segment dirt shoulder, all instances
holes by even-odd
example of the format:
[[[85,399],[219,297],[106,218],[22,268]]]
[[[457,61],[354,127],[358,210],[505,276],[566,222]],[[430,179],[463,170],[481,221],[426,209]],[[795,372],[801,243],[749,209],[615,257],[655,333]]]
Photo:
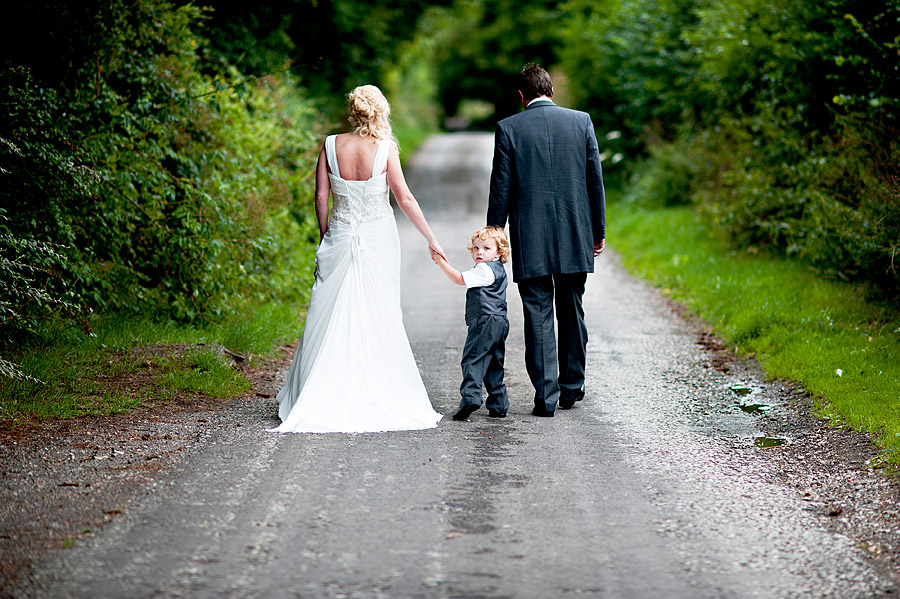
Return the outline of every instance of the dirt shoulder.
[[[900,583],[900,478],[879,465],[880,457],[870,434],[834,427],[814,416],[814,399],[806,392],[791,382],[773,381],[768,384],[779,396],[779,409],[755,413],[760,430],[765,430],[767,439],[785,440],[785,444],[759,448],[760,453],[771,462],[781,483],[794,489],[807,505],[807,510],[822,517],[829,528],[854,540],[880,570],[895,583]],[[692,324],[697,332],[697,343],[709,353],[707,366],[745,380],[766,381],[766,375],[753,359],[735,357],[701,322],[687,314],[679,306],[672,304],[675,311]]]
[[[244,369],[244,374],[252,384],[251,393],[226,400],[216,400],[200,395],[183,394],[124,414],[76,418],[67,420],[0,422],[0,575],[0,597],[8,596],[10,587],[20,581],[43,556],[74,544],[85,535],[96,534],[143,496],[154,493],[165,474],[201,445],[207,430],[224,426],[242,427],[243,423],[227,417],[239,402],[258,401],[272,402],[278,390],[278,375],[289,365],[295,346],[286,346],[278,357]],[[129,384],[142,385],[142,378],[132,376]],[[121,380],[110,383],[121,386]]]

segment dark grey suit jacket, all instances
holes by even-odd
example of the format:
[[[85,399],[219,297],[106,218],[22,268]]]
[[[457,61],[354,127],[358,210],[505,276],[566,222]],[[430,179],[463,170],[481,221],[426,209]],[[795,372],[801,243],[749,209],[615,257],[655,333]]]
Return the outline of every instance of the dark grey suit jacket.
[[[593,125],[588,114],[560,107],[549,101],[536,101],[524,111],[499,122],[496,130],[487,224],[504,227],[509,219],[514,281],[559,273],[588,273],[594,270],[593,244],[605,238],[605,196],[598,147]]]

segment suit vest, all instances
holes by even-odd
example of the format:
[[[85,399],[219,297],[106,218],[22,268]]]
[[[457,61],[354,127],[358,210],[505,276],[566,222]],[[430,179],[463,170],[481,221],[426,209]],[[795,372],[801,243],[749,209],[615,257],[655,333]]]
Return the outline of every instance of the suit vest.
[[[507,281],[507,275],[503,264],[498,260],[484,263],[490,267],[494,274],[495,278],[494,282],[489,285],[467,289],[465,319],[467,325],[471,324],[479,315],[492,314],[507,315],[506,295]]]

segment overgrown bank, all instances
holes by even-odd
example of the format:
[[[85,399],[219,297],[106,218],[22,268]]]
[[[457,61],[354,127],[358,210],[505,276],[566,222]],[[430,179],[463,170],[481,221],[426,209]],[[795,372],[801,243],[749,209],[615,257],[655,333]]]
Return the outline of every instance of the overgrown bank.
[[[592,113],[604,151],[623,179],[626,201],[610,211],[610,244],[620,250],[627,266],[657,284],[705,319],[739,352],[755,354],[770,375],[798,381],[818,399],[818,413],[835,423],[875,434],[885,463],[900,464],[900,359],[897,301],[900,296],[900,141],[900,1],[728,0],[709,2],[702,0],[620,0],[608,3],[572,0],[558,54],[573,104]]]
[[[275,346],[298,336],[312,275],[313,250],[319,234],[311,207],[314,166],[322,133],[334,125],[317,109],[321,102],[305,93],[296,77],[284,69],[253,78],[231,66],[205,36],[205,13],[195,6],[151,1],[86,3],[37,2],[17,9],[18,35],[6,40],[0,83],[0,160],[3,182],[0,199],[0,417],[15,419],[22,415],[67,417],[121,411],[183,391],[222,398],[246,390],[246,379],[213,347],[222,346],[245,357],[270,354]],[[150,357],[134,354],[134,347],[162,345],[189,349]]]
[[[348,79],[362,73],[399,90],[416,74],[408,61],[389,61],[399,42],[378,47],[385,61],[375,64],[349,56],[373,40],[343,44],[343,67],[309,69],[309,56],[318,51],[295,7],[272,4],[279,18],[260,19],[255,7],[210,9],[155,0],[73,3],[48,0],[16,6],[9,16],[16,30],[4,38],[0,93],[0,337],[0,417],[81,415],[121,411],[177,391],[201,392],[213,397],[238,393],[247,383],[222,354],[202,349],[221,346],[244,357],[269,355],[276,346],[300,335],[318,234],[312,202],[315,164],[322,135],[338,126]],[[432,117],[416,93],[402,95],[401,141],[415,140]],[[118,384],[142,368],[154,371],[144,388]],[[147,359],[135,355],[135,346],[170,346]],[[323,8],[321,19],[339,19]],[[386,21],[398,17],[392,12],[379,16]]]
[[[765,247],[815,268],[823,276],[861,282],[878,287],[886,298],[900,298],[900,45],[900,2],[893,0],[863,3],[852,0],[724,0],[716,2],[701,0],[620,0],[608,3],[574,0],[561,52],[570,91],[578,105],[590,111],[601,132],[621,132],[616,142],[631,166],[633,199],[655,206],[692,205],[741,247]]]

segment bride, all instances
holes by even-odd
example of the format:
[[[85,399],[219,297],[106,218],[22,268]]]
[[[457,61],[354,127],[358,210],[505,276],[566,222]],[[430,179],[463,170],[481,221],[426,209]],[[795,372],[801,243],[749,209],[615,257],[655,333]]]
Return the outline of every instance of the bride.
[[[428,242],[430,251],[444,253],[406,183],[389,122],[390,105],[377,87],[367,85],[355,88],[349,95],[350,118],[355,131],[327,137],[317,163],[315,205],[322,240],[316,252],[317,270],[302,338],[293,360],[286,384],[278,394],[280,425],[272,432],[370,432],[435,428],[442,416],[434,411],[425,390],[405,332],[400,305],[400,244],[388,191],[392,191],[398,206]],[[329,193],[334,199],[329,216]]]

